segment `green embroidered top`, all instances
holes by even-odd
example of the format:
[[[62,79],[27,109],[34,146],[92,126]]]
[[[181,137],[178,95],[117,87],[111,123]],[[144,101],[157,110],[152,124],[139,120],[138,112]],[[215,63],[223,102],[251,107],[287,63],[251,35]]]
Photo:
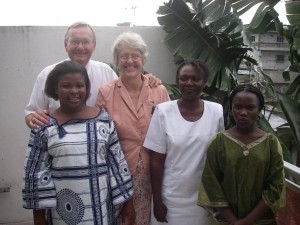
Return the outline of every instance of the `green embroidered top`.
[[[267,134],[252,143],[245,145],[225,132],[214,135],[207,151],[207,158],[202,178],[202,182],[199,192],[198,205],[205,207],[209,210],[216,221],[225,222],[224,218],[217,214],[213,207],[230,207],[238,218],[244,218],[254,208],[262,197],[267,206],[271,209],[258,221],[254,224],[275,224],[275,213],[285,205],[285,183],[283,159],[281,146],[277,138],[271,134]]]

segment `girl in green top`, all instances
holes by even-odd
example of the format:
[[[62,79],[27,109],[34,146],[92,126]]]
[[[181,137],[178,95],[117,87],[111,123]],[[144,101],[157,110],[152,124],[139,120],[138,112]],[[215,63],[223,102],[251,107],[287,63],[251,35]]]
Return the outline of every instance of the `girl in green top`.
[[[211,212],[212,217],[211,224],[250,225],[272,225],[276,224],[275,213],[285,205],[284,167],[283,165],[282,150],[278,139],[273,135],[265,132],[256,127],[256,122],[259,114],[264,105],[264,98],[260,90],[252,85],[243,85],[235,88],[230,95],[230,106],[236,126],[214,136],[209,146],[199,194],[198,205],[205,207]]]

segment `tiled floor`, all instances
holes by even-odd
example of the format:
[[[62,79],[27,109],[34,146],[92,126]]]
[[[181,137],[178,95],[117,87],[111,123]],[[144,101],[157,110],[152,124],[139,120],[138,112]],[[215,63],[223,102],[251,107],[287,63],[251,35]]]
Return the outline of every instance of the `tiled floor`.
[[[286,205],[284,209],[278,214],[278,218],[277,221],[279,225],[299,225],[300,223],[300,210],[299,212],[300,204],[300,193],[297,193],[287,188],[286,191]]]
[[[27,222],[23,221],[25,222],[11,223],[0,223],[0,225],[34,225],[33,221],[25,221]]]

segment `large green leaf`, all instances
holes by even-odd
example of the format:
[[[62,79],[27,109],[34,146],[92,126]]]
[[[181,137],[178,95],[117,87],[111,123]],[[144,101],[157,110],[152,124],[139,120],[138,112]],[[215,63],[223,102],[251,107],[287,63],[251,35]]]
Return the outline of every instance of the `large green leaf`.
[[[232,6],[236,11],[238,15],[239,16],[243,14],[249,10],[253,7],[257,5],[259,5],[264,4],[264,5],[269,7],[270,9],[274,7],[280,0],[243,0],[229,0],[229,1],[232,5]],[[256,14],[259,14],[260,12],[261,11],[257,11]],[[262,17],[264,16],[262,15],[261,15]]]
[[[277,136],[280,142],[281,146],[283,150],[283,159],[291,163],[292,162],[291,157],[289,150],[289,149],[284,141],[283,137],[284,138],[285,138],[281,132],[280,136],[279,133],[274,131],[269,122],[264,116],[260,115],[257,124],[258,127],[266,132],[271,133]]]
[[[291,129],[293,135],[297,145],[300,150],[300,107],[288,96],[284,94],[278,93],[279,101],[281,108]]]
[[[201,8],[198,8],[197,12],[198,12],[195,18],[199,17],[202,18],[201,22],[206,23],[208,23],[212,21],[216,21],[223,18],[228,17],[228,16],[233,17],[233,15],[231,11],[231,6],[229,2],[225,0],[206,0],[201,4]]]
[[[290,24],[297,28],[296,32],[294,35],[294,43],[293,43],[296,49],[298,49],[298,54],[300,55],[300,16],[300,2],[298,1],[294,1],[286,0],[285,2],[287,17],[288,21],[289,19]]]
[[[287,95],[291,95],[296,92],[297,92],[297,91],[300,87],[300,75],[298,75],[290,85],[287,90],[286,93]]]
[[[300,3],[299,1],[295,1],[287,0],[285,1],[286,11],[286,15],[288,19],[291,24],[296,26],[300,26]]]
[[[248,48],[243,45],[241,33],[237,30],[240,22],[230,11],[227,1],[222,0],[216,1],[208,0],[203,3],[201,9],[196,13],[197,10],[191,10],[183,0],[171,0],[159,8],[158,13],[158,22],[167,33],[164,42],[168,48],[176,58],[181,57],[185,59],[199,59],[207,63],[211,72],[211,76],[209,77],[208,84],[225,90],[231,73],[234,73],[232,65],[239,59],[249,59],[248,52],[252,48]],[[252,58],[250,62],[256,62]],[[213,9],[213,12],[207,9]]]
[[[294,138],[289,127],[285,125],[281,126],[276,128],[276,135],[278,138],[280,142],[283,149],[283,156],[284,160],[288,162],[293,163],[290,150],[293,149],[294,142]]]
[[[272,27],[275,27],[274,22],[279,20],[278,19],[278,13],[275,11],[274,6],[281,0],[266,0],[268,1],[260,0],[229,0],[230,4],[231,3],[234,10],[238,16],[240,16],[249,11],[252,7],[257,6],[258,6],[257,10],[248,27],[248,30],[254,33],[261,33],[265,32]]]
[[[248,29],[247,30],[252,32],[253,33],[263,33],[271,29],[275,26],[274,22],[278,20],[278,15],[279,15],[274,9],[263,3],[264,4],[261,4],[249,25]]]

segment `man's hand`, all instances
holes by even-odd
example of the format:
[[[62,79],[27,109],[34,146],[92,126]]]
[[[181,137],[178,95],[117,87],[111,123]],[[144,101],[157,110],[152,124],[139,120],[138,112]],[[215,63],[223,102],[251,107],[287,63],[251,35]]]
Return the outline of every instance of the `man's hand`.
[[[39,128],[37,127],[42,126],[48,124],[49,120],[50,119],[48,115],[48,111],[46,110],[39,109],[39,110],[26,116],[25,119],[27,126],[32,129]]]
[[[146,75],[149,79],[149,86],[151,87],[155,87],[162,84],[162,81],[158,78],[151,74],[146,74],[145,77]]]

